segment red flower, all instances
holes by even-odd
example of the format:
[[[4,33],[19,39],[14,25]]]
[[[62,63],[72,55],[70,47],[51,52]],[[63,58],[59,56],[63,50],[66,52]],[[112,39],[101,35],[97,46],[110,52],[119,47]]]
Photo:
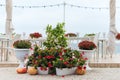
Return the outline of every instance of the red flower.
[[[63,60],[63,57],[60,57],[60,60]]]
[[[82,69],[82,67],[80,66],[78,66],[78,69]]]
[[[68,63],[69,62],[65,61],[64,64],[67,65]]]
[[[63,78],[66,76],[62,75]]]
[[[38,56],[38,59],[41,59],[41,56]]]
[[[84,58],[84,60],[88,60],[88,58]]]
[[[59,56],[62,56],[62,52],[61,53],[60,51]]]
[[[30,36],[32,38],[37,38],[42,37],[42,34],[41,34],[37,32],[33,33],[31,33]]]
[[[54,58],[54,56],[50,55],[52,56],[45,56],[45,58],[50,59]]]
[[[53,66],[49,61],[48,63],[48,67],[53,67]]]
[[[86,66],[82,67],[85,69],[86,69]]]
[[[65,52],[67,52],[66,48],[64,51]]]
[[[40,66],[40,70],[47,70],[47,68],[41,67]]]
[[[116,39],[120,40],[120,34],[119,32],[116,36]]]

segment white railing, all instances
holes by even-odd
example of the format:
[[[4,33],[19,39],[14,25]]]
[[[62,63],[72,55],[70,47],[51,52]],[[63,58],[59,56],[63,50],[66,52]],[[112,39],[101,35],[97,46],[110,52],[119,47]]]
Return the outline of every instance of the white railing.
[[[13,47],[12,46],[13,41],[14,43],[14,39],[10,40],[11,39],[3,38],[5,39],[0,38],[0,61],[8,61],[9,53],[14,53]],[[68,47],[71,47],[71,49],[78,49],[78,43],[83,40],[91,40],[91,38],[87,37],[68,37]],[[40,38],[38,39],[26,39],[24,40],[29,40],[34,44],[32,45],[37,44],[42,47],[43,47],[43,42],[47,39],[45,38]],[[93,56],[97,58],[101,57],[100,54],[100,50],[99,52],[100,48],[99,50],[100,46],[99,47],[100,44],[99,43],[101,42],[101,38],[100,41],[98,38],[99,41],[97,42],[98,46],[97,44],[98,48],[98,51],[94,54],[97,56]],[[106,49],[104,46],[104,44],[102,47],[103,50],[102,57],[106,55],[106,51],[105,53]],[[103,44],[104,43],[105,40],[102,40]]]

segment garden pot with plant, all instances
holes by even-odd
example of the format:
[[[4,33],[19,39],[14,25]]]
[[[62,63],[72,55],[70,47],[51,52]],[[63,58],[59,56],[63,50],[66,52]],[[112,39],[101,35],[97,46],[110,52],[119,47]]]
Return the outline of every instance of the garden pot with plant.
[[[65,37],[77,37],[77,34],[73,33],[67,33],[66,32]]]
[[[82,51],[82,56],[87,59],[88,59],[86,63],[86,70],[91,70],[91,69],[88,64],[88,62],[91,58],[92,56],[92,52],[93,54],[95,47],[96,49],[96,44],[95,46],[94,42],[85,40],[85,41],[80,42],[78,45],[78,46],[80,50],[81,53]]]
[[[14,42],[13,45],[16,57],[17,57],[18,60],[19,58],[19,66],[17,67],[25,67],[24,61],[25,59],[28,55],[30,51],[29,47],[30,49],[31,47],[31,42],[30,41],[22,40],[18,40]]]
[[[33,38],[37,38],[42,37],[42,33],[41,35],[39,32],[33,32],[35,33],[31,33],[29,36],[33,39]]]
[[[81,56],[80,57],[80,52],[76,50],[72,50],[68,48],[69,49],[63,49],[60,53],[59,58],[58,56],[54,62],[53,60],[53,66],[56,67],[56,75],[63,76],[61,75],[65,75],[74,74],[77,68],[77,66],[83,66],[85,64],[86,60]]]
[[[68,43],[67,42],[67,38],[63,35],[65,35],[64,25],[66,24],[63,23],[58,23],[54,29],[52,26],[53,25],[48,25],[46,29],[47,39],[43,44],[46,48],[51,49],[57,49],[60,50],[58,49],[63,48],[67,47]],[[50,73],[55,74],[55,67],[51,67],[53,68],[50,68]],[[52,53],[53,55],[56,54],[55,56],[57,57],[60,56],[55,53]]]

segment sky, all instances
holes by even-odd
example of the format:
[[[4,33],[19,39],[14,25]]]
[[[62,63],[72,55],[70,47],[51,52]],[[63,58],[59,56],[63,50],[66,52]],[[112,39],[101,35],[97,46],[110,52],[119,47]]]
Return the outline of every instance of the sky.
[[[61,23],[64,21],[64,11],[63,6],[55,6],[55,7],[37,8],[17,8],[13,7],[13,13],[12,18],[13,22],[14,32],[17,33],[21,34],[25,32],[28,36],[31,33],[35,32],[39,32],[45,35],[45,30],[47,25],[49,24],[53,25],[54,28],[58,22]],[[86,33],[100,33],[98,32],[104,33],[102,32],[108,33],[109,29],[109,9],[100,9],[82,8],[67,6],[66,5],[65,12],[65,27],[66,33],[69,32],[79,33],[79,35],[82,35]],[[49,5],[60,4],[64,2],[67,3],[81,6],[86,7],[102,8],[104,7],[109,8],[109,0],[13,0],[13,5],[22,6],[42,6]],[[5,23],[6,17],[5,6],[0,7],[0,33],[5,33]],[[117,8],[116,13],[116,27],[119,32],[120,30],[120,8]],[[120,4],[120,0],[116,0],[116,3],[117,7],[120,7],[118,4]],[[0,0],[0,4],[5,4],[5,0]]]

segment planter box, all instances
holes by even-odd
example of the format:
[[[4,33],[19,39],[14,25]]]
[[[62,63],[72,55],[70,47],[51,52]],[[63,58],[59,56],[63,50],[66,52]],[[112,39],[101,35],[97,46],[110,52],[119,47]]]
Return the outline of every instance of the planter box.
[[[48,70],[41,70],[39,66],[38,68],[37,66],[38,74],[48,74],[49,68],[46,69]]]
[[[60,76],[65,75],[74,74],[77,67],[72,67],[74,68],[67,68],[59,69],[61,68],[56,68],[56,75]]]

